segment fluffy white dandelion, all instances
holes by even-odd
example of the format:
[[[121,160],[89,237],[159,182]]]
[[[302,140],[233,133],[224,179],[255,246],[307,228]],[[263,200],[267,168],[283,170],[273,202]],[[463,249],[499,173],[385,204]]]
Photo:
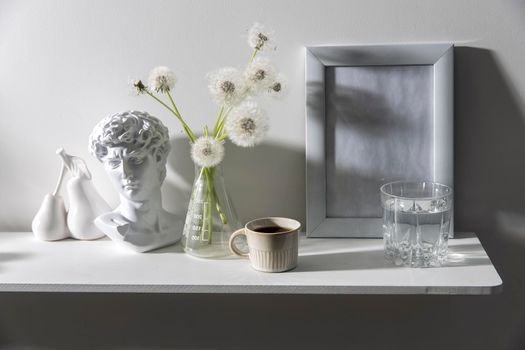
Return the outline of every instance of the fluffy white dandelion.
[[[229,107],[235,106],[246,97],[247,89],[241,74],[236,68],[230,67],[222,68],[217,71],[208,74],[209,82],[209,90],[214,100],[220,105],[225,105]]]
[[[150,72],[148,82],[149,80],[149,88],[157,92],[166,93],[173,89],[177,79],[173,71],[167,67],[163,66],[158,66],[160,67],[156,67]]]
[[[275,70],[269,59],[257,57],[247,66],[243,74],[248,86],[252,91],[256,92],[261,91],[267,88],[275,79],[276,75]]]
[[[272,44],[273,38],[273,33],[267,30],[266,30],[264,26],[258,23],[254,23],[250,29],[248,33],[248,43],[251,48],[258,51],[270,48]]]
[[[264,113],[254,102],[249,101],[243,103],[233,110],[227,118],[225,126],[228,136],[234,144],[243,147],[252,147],[260,143],[265,136],[269,128],[269,124],[267,116]]]
[[[219,164],[223,160],[224,154],[224,146],[222,141],[219,141],[209,136],[200,136],[192,145],[191,152],[191,156],[193,160],[198,166],[205,167],[213,167]]]
[[[286,91],[286,82],[285,78],[281,75],[278,75],[274,80],[270,82],[270,84],[266,86],[266,90],[269,95],[273,97],[279,98],[285,95]]]

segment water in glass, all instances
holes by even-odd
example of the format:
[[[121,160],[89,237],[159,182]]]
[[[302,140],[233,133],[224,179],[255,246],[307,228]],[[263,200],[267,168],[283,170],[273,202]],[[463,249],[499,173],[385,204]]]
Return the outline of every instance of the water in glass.
[[[427,267],[440,266],[446,261],[448,249],[448,241],[450,230],[450,224],[452,216],[452,192],[449,187],[439,184],[426,182],[398,183],[386,184],[381,188],[383,212],[383,234],[386,258],[395,264],[414,267]]]

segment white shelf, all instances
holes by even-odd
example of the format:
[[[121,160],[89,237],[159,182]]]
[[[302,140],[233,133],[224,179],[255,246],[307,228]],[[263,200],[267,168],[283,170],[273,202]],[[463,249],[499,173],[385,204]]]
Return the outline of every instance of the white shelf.
[[[475,234],[461,234],[450,242],[450,261],[445,267],[422,269],[396,267],[384,260],[381,239],[327,239],[301,238],[299,264],[298,268],[289,272],[276,274],[262,273],[251,269],[248,261],[236,258],[217,260],[206,260],[194,258],[183,253],[179,244],[153,252],[141,254],[122,250],[107,239],[96,241],[83,241],[67,240],[56,242],[42,242],[35,239],[31,233],[0,233],[0,291],[17,292],[119,292],[142,293],[258,293],[281,294],[491,294],[501,290],[502,281]]]

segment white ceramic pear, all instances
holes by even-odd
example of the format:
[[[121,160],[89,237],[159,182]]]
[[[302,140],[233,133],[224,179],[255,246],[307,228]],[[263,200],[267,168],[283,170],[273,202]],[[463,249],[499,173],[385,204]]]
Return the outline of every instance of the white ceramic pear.
[[[66,211],[63,199],[60,195],[47,194],[44,199],[39,209],[32,222],[32,228],[33,232],[38,239],[47,241],[51,241],[64,239],[69,236],[66,221]]]
[[[96,190],[91,180],[91,175],[84,161],[80,158],[68,154],[61,148],[56,151],[62,159],[66,167],[73,177],[68,181],[67,187],[69,203],[69,211],[67,217],[67,224],[72,237],[81,240],[91,240],[98,239],[105,236],[94,224],[94,219],[100,215],[111,210],[109,206],[99,194]]]
[[[35,236],[40,240],[51,241],[63,239],[69,236],[66,220],[66,211],[63,199],[58,193],[62,182],[65,170],[64,165],[62,167],[59,178],[54,192],[45,196],[41,205],[32,222],[32,230]]]

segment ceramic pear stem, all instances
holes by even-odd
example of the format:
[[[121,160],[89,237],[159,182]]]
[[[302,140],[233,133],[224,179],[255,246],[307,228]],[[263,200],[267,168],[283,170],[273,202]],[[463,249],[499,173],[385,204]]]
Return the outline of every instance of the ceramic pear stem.
[[[71,172],[74,177],[83,177],[91,181],[91,174],[84,160],[78,157],[67,154],[63,148],[59,148],[56,152],[62,159],[64,166]]]
[[[53,196],[56,196],[60,190],[64,178],[66,167],[63,161],[62,164],[62,166],[60,172],[54,191],[52,193]]]

